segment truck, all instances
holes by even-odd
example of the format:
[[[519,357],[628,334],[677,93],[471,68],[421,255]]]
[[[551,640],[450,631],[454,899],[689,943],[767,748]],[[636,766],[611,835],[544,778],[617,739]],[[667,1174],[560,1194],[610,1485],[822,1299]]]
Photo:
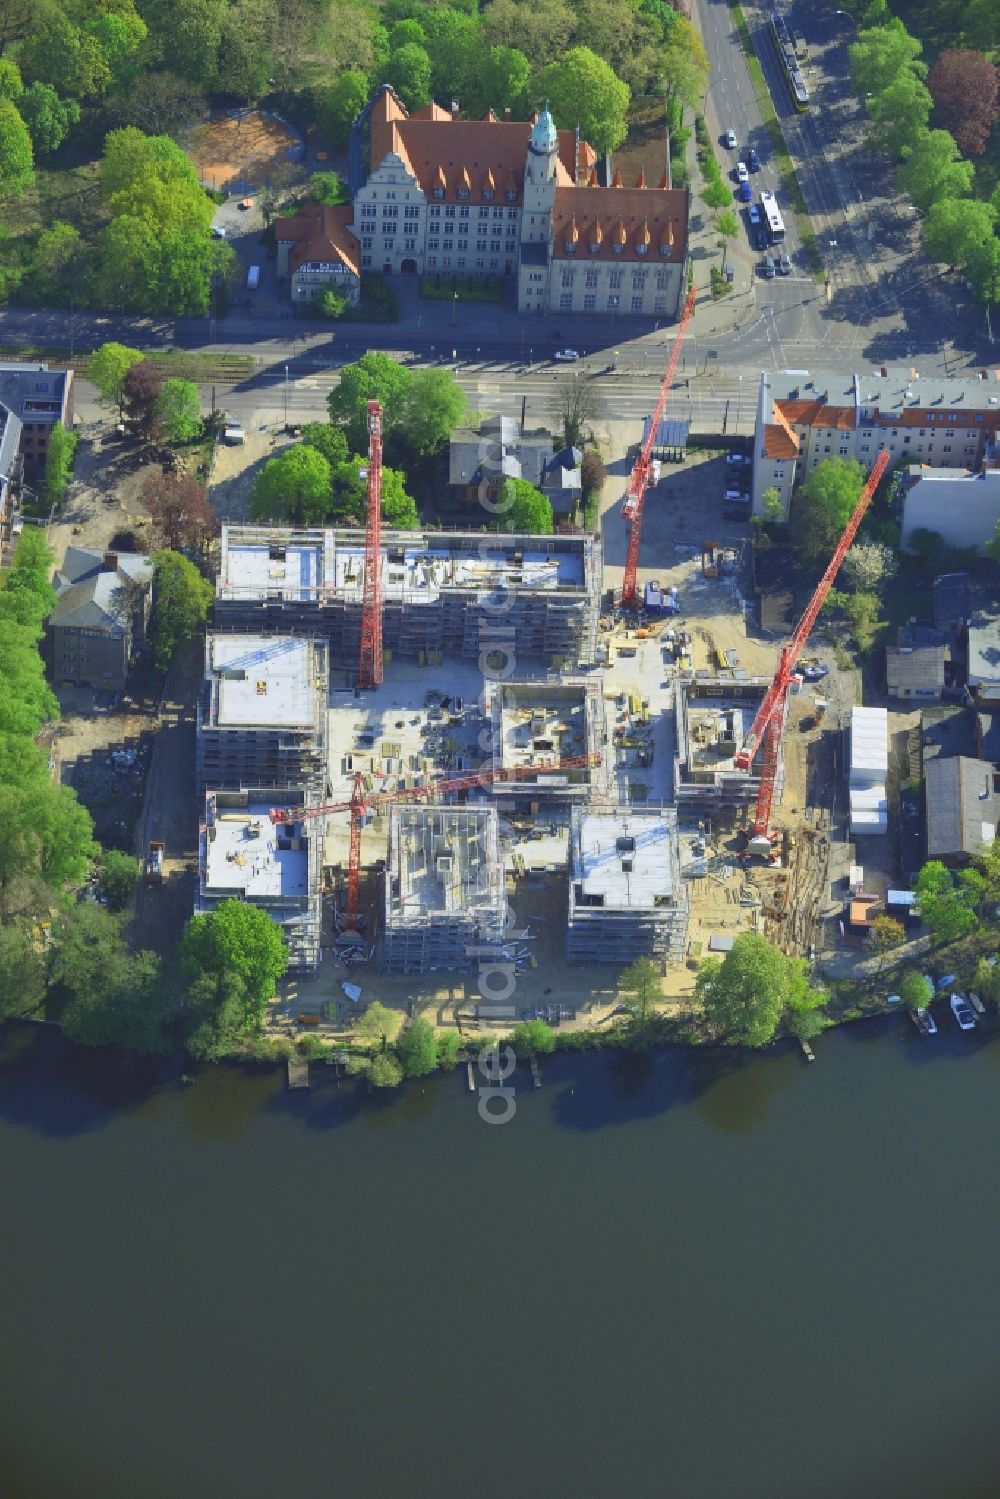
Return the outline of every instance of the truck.
[[[158,885],[162,883],[163,877],[164,851],[164,842],[153,840],[148,843],[145,867],[145,882],[150,885]]]
[[[249,268],[247,278],[247,289],[251,291],[257,290],[259,286],[260,276],[260,266],[254,265]]]

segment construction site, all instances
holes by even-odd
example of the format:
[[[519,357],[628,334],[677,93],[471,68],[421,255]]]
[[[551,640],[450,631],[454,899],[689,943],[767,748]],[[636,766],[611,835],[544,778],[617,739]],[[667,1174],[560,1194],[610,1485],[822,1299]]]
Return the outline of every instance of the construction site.
[[[596,537],[381,533],[381,408],[371,402],[366,533],[227,526],[199,725],[199,771],[207,796],[200,903],[235,892],[276,912],[290,936],[291,967],[314,975],[308,1002],[297,990],[289,1004],[341,1029],[363,998],[424,1007],[439,1024],[478,1023],[483,962],[511,969],[520,1013],[582,1014],[594,1024],[614,1008],[620,969],[641,955],[660,966],[665,1003],[684,1004],[705,956],[725,953],[742,930],[762,931],[789,953],[810,953],[827,885],[830,810],[822,811],[839,740],[800,668],[804,646],[885,464],[880,460],[796,630],[781,648],[748,629],[748,609],[737,588],[738,550],[678,538],[659,546],[659,577],[639,590],[639,543],[647,492],[660,493],[655,449],[684,327],[684,319],[658,403],[635,458],[621,513],[627,536],[621,589],[605,594],[600,546]]]

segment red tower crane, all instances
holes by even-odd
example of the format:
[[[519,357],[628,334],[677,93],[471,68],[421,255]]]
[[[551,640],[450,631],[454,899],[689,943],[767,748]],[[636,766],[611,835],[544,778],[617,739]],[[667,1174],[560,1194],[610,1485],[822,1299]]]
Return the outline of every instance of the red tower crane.
[[[637,607],[637,571],[645,494],[649,483],[652,465],[652,452],[658,436],[688,324],[695,304],[696,290],[692,287],[685,302],[670,358],[648,432],[631,474],[624,501],[623,514],[629,525],[626,559],[621,599],[622,608],[633,610]]]
[[[770,817],[779,760],[786,699],[795,667],[846,554],[853,541],[878,484],[889,462],[889,454],[884,449],[876,459],[852,514],[829,562],[792,636],[782,648],[776,672],[743,744],[735,756],[734,763],[737,769],[748,772],[762,740],[764,745],[763,763],[753,828],[753,839],[765,839],[770,844],[769,833]]]
[[[383,678],[381,550],[382,407],[377,400],[369,400],[368,405],[369,454],[363,589],[358,687],[369,688],[381,685]]]
[[[355,930],[359,903],[361,836],[364,815],[370,809],[392,803],[405,802],[500,782],[531,778],[542,768],[548,772],[598,765],[602,758],[597,752],[554,761],[544,767],[525,765],[471,773],[415,787],[378,792],[366,792],[362,774],[355,774],[350,800],[298,809],[276,808],[270,810],[269,817],[273,824],[295,823],[348,811],[350,815],[350,843],[347,887],[346,926]]]

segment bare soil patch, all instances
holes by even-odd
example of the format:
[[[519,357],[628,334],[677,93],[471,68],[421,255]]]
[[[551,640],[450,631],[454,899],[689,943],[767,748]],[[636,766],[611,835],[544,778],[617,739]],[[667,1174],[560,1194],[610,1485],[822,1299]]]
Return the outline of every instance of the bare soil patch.
[[[222,115],[195,129],[186,148],[203,181],[216,190],[248,191],[266,184],[277,184],[287,177],[289,165],[299,159],[303,150],[301,139],[294,129],[273,117],[255,110]]]

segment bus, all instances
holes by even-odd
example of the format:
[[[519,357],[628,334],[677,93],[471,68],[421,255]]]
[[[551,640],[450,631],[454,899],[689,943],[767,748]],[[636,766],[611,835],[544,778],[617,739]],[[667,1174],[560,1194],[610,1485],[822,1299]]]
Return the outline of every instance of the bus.
[[[760,196],[761,207],[770,245],[778,244],[784,241],[785,235],[785,227],[774,193],[764,189]]]
[[[796,39],[791,33],[783,16],[776,12],[771,14],[770,27],[778,58],[786,78],[794,105],[801,112],[807,111],[810,103],[809,93],[798,63]]]

